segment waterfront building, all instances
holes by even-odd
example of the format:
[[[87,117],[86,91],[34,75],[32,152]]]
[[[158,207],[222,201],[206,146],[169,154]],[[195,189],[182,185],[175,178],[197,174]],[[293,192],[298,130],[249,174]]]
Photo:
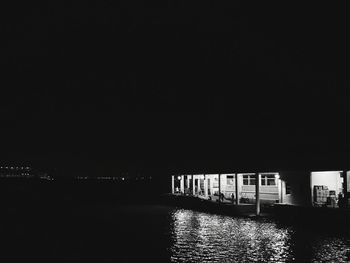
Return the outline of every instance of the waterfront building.
[[[281,197],[282,195],[281,203],[300,206],[313,206],[318,207],[318,206],[335,208],[341,206],[346,203],[349,196],[348,193],[349,185],[348,187],[350,172],[345,170],[335,170],[331,171],[310,171],[302,172],[298,171],[290,172],[280,172],[281,184]]]
[[[332,208],[345,207],[348,202],[348,195],[350,171],[344,170],[335,170],[333,171],[290,171],[268,172],[236,173],[212,174],[187,174],[172,176],[172,193],[175,194],[195,196],[199,198],[220,202],[237,204],[256,204],[256,211],[259,215],[261,204],[280,204],[296,206],[302,206],[327,207]]]
[[[172,177],[173,193],[188,195],[192,195],[212,200],[218,200],[220,195],[222,196],[221,201],[232,201],[231,198],[236,199],[240,202],[250,203],[255,202],[255,173],[229,173],[225,174],[204,174],[184,175],[174,176]],[[278,173],[274,172],[268,173],[260,173],[260,189],[261,201],[269,203],[274,203],[279,202],[280,198],[279,193],[279,184]]]

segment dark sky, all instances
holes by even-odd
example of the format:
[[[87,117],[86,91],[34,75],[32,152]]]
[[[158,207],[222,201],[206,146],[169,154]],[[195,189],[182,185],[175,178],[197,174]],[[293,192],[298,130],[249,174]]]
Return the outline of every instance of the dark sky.
[[[349,97],[345,91],[349,85],[348,69],[349,45],[345,16],[341,12],[345,7],[319,3],[308,6],[295,4],[234,2],[229,4],[204,1],[161,1],[156,2],[126,1],[116,2],[112,1],[80,2],[50,1],[36,5],[26,2],[1,7],[1,93],[0,116],[2,140],[0,157],[5,163],[28,162],[38,166],[57,167],[63,171],[88,167],[92,170],[158,169],[166,171],[271,167],[301,168],[312,165],[345,164],[350,152],[348,135]]]

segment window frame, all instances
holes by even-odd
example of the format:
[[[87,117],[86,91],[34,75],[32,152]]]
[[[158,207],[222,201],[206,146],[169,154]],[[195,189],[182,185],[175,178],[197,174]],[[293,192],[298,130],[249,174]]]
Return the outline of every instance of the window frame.
[[[261,174],[260,182],[262,186],[277,186],[277,182],[276,179],[275,174]],[[275,184],[271,184],[267,183],[270,181],[270,183],[272,179],[274,183]]]
[[[234,184],[234,179],[235,181],[234,175],[227,175],[226,178],[226,184],[229,186],[233,186]]]
[[[255,181],[256,181],[255,175],[245,174],[243,174],[243,185],[255,185]],[[246,181],[249,183],[245,184],[245,182]]]

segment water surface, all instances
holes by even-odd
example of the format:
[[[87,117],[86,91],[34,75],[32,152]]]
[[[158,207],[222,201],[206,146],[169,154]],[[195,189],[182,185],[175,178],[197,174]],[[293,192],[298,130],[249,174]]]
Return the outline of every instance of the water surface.
[[[3,209],[3,215],[0,220],[0,251],[3,257],[9,257],[11,262],[39,261],[54,262],[149,262],[153,261],[162,262],[350,262],[350,238],[346,234],[317,232],[306,227],[286,226],[271,220],[260,220],[237,218],[163,206],[153,205],[124,205],[102,204],[79,205],[75,204],[56,207],[17,207],[12,206],[8,209]]]

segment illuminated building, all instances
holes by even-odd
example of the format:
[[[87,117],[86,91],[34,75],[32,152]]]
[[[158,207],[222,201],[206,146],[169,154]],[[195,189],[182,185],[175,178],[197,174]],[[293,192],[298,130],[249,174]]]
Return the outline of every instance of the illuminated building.
[[[204,199],[221,202],[230,202],[237,205],[244,203],[255,203],[257,215],[260,213],[260,203],[293,205],[294,206],[319,206],[336,208],[343,205],[346,206],[348,202],[348,195],[350,171],[345,171],[340,170],[336,171],[291,171],[269,172],[213,174],[189,174],[172,176],[172,193],[175,194],[195,196]]]

